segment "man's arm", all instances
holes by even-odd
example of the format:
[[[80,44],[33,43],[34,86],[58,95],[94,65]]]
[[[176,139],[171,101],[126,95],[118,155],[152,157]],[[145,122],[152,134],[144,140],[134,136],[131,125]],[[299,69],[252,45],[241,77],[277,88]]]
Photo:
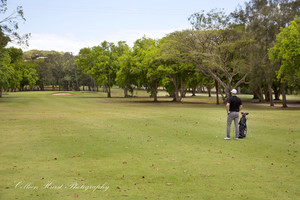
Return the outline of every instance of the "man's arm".
[[[241,111],[243,107],[243,105],[240,105],[239,107],[239,111]]]
[[[227,103],[226,105],[227,115],[229,113],[230,103]]]

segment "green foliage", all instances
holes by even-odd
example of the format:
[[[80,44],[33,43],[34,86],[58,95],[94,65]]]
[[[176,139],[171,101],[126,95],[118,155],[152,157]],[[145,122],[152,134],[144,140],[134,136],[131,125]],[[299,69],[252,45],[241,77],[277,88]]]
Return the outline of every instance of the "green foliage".
[[[22,79],[23,68],[22,67],[23,60],[22,59],[23,53],[21,49],[19,49],[11,47],[11,48],[8,49],[9,54],[11,59],[10,64],[13,69],[14,69],[14,73],[11,76],[9,80],[9,86],[11,89],[15,89],[19,87],[20,87],[20,83]]]
[[[300,31],[300,18],[296,17],[291,23],[291,25],[285,28],[282,28],[280,33],[277,35],[276,42],[273,48],[270,49],[269,54],[269,58],[275,62],[279,62],[281,64],[280,68],[278,72],[277,78],[286,83],[293,88],[300,88]]]
[[[195,13],[191,15],[188,19],[195,30],[213,30],[226,29],[229,25],[230,20],[230,16],[226,15],[227,14],[223,11],[225,10],[218,9],[214,9],[207,13],[203,10],[200,12]]]
[[[268,58],[268,49],[272,47],[275,41],[277,35],[280,31],[280,27],[285,27],[294,19],[295,15],[299,15],[300,13],[299,1],[283,0],[249,0],[243,7],[241,6],[235,10],[235,12],[231,13],[232,21],[233,25],[243,27],[255,41],[255,46],[251,49],[251,53],[249,56],[249,63],[253,69],[247,81],[250,87],[257,96],[263,101],[263,92],[271,89],[271,85],[278,85],[275,71],[279,70],[279,64],[270,62]],[[271,100],[270,95],[266,94],[266,100]],[[267,92],[272,94],[272,91]]]
[[[224,89],[228,98],[232,87],[236,88],[241,84],[245,82],[245,79],[249,73],[250,69],[248,62],[249,47],[252,45],[253,41],[248,39],[248,34],[241,30],[234,28],[236,29],[193,31],[188,30],[179,32],[174,32],[167,37],[167,41],[161,50],[165,52],[164,59],[169,60],[173,62],[190,64],[197,67],[200,72],[209,77],[216,80]]]
[[[22,67],[22,79],[20,84],[22,88],[23,87],[27,85],[31,88],[35,86],[39,78],[38,75],[36,68],[37,68],[37,64],[33,62],[23,62]]]
[[[142,40],[137,42],[135,45],[134,49],[138,47],[138,51],[137,55],[140,55],[140,58],[136,65],[139,72],[139,78],[138,82],[140,86],[144,86],[154,99],[154,101],[157,101],[157,97],[158,87],[161,86],[162,82],[163,75],[159,69],[159,68],[162,64],[162,62],[160,58],[161,54],[159,48],[159,42],[151,39],[143,38]],[[136,45],[138,44],[139,46]]]
[[[78,57],[76,61],[77,66],[81,68],[83,72],[93,77],[96,82],[96,84],[105,86],[107,89],[107,93],[108,97],[111,97],[110,88],[115,84],[117,73],[120,67],[119,63],[118,58],[122,56],[124,52],[128,51],[128,47],[125,42],[119,42],[117,46],[115,44],[105,41],[99,46],[95,46],[91,48],[84,48],[80,50]]]
[[[18,6],[13,12],[7,15],[6,16],[7,6],[7,0],[1,0],[0,7],[0,17],[1,15],[0,21],[0,25],[1,33],[3,30],[3,34],[10,38],[10,41],[15,42],[20,45],[24,45],[28,46],[28,40],[30,36],[30,34],[18,35],[20,34],[16,31],[19,29],[19,21],[26,21],[25,17],[24,16],[24,12],[22,6]]]
[[[1,90],[0,92],[2,92],[2,89],[5,89],[9,87],[9,81],[14,72],[14,70],[12,66],[10,64],[11,60],[11,56],[10,58],[8,50],[4,49],[0,49],[0,90]]]
[[[139,76],[135,73],[134,72],[133,68],[135,65],[134,57],[132,52],[128,47],[127,49],[123,54],[118,60],[120,67],[120,68],[116,75],[116,84],[120,87],[124,89],[125,93],[125,97],[128,97],[127,90],[129,90],[133,96],[134,85],[137,85],[137,76]]]

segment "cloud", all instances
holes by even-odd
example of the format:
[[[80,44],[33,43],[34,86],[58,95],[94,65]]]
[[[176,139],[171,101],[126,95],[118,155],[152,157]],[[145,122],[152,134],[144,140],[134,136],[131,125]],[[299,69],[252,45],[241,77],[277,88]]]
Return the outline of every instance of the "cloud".
[[[55,34],[39,34],[31,33],[32,36],[29,41],[29,45],[28,50],[34,49],[45,50],[51,50],[67,52],[72,52],[75,54],[77,54],[81,48],[85,47],[90,46],[95,43],[93,42],[95,41],[84,41],[77,38],[74,35],[70,34],[59,35]]]
[[[126,41],[128,45],[132,47],[135,41],[143,37],[144,36],[155,39],[159,39],[163,37],[172,32],[176,31],[176,29],[154,30],[135,30],[131,30],[109,31],[101,32],[103,31],[94,31],[93,35],[87,36],[85,35],[83,39],[71,33],[66,33],[61,35],[57,34],[32,33],[29,42],[29,47],[25,48],[21,48],[25,51],[34,49],[43,50],[51,50],[67,52],[71,52],[76,55],[79,53],[80,49],[87,47],[92,47],[101,44],[105,40],[109,42],[117,43],[119,41]],[[11,44],[8,46],[16,46]]]

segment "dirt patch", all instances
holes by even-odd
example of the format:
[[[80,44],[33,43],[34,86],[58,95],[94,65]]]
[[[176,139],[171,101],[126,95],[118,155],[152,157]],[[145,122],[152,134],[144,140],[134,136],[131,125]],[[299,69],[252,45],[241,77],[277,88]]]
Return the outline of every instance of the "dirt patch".
[[[51,94],[56,96],[63,95],[74,95],[70,93],[54,93],[56,94]]]

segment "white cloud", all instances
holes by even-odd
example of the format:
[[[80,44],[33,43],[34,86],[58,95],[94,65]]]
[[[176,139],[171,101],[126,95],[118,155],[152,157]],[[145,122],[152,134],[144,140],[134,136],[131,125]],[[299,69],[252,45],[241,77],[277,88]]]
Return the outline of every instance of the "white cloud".
[[[77,54],[81,48],[85,47],[90,46],[95,42],[91,41],[84,41],[80,40],[73,35],[71,34],[60,35],[52,34],[34,34],[33,32],[32,36],[29,41],[29,45],[28,50],[34,49],[45,50],[51,50],[68,52],[72,52],[75,54]]]
[[[127,30],[104,32],[99,31],[93,34],[95,36],[91,37],[84,36],[84,38],[89,38],[89,40],[84,39],[80,39],[80,38],[71,33],[67,33],[63,35],[54,34],[50,34],[32,33],[29,42],[29,47],[22,49],[26,51],[34,49],[43,50],[51,50],[67,52],[73,52],[76,56],[81,48],[90,47],[98,45],[105,40],[109,42],[117,43],[119,41],[126,41],[128,45],[132,47],[134,42],[138,39],[144,36],[155,39],[159,39],[176,30],[182,30],[180,29],[168,29],[164,30]],[[16,46],[11,44],[8,46]]]

